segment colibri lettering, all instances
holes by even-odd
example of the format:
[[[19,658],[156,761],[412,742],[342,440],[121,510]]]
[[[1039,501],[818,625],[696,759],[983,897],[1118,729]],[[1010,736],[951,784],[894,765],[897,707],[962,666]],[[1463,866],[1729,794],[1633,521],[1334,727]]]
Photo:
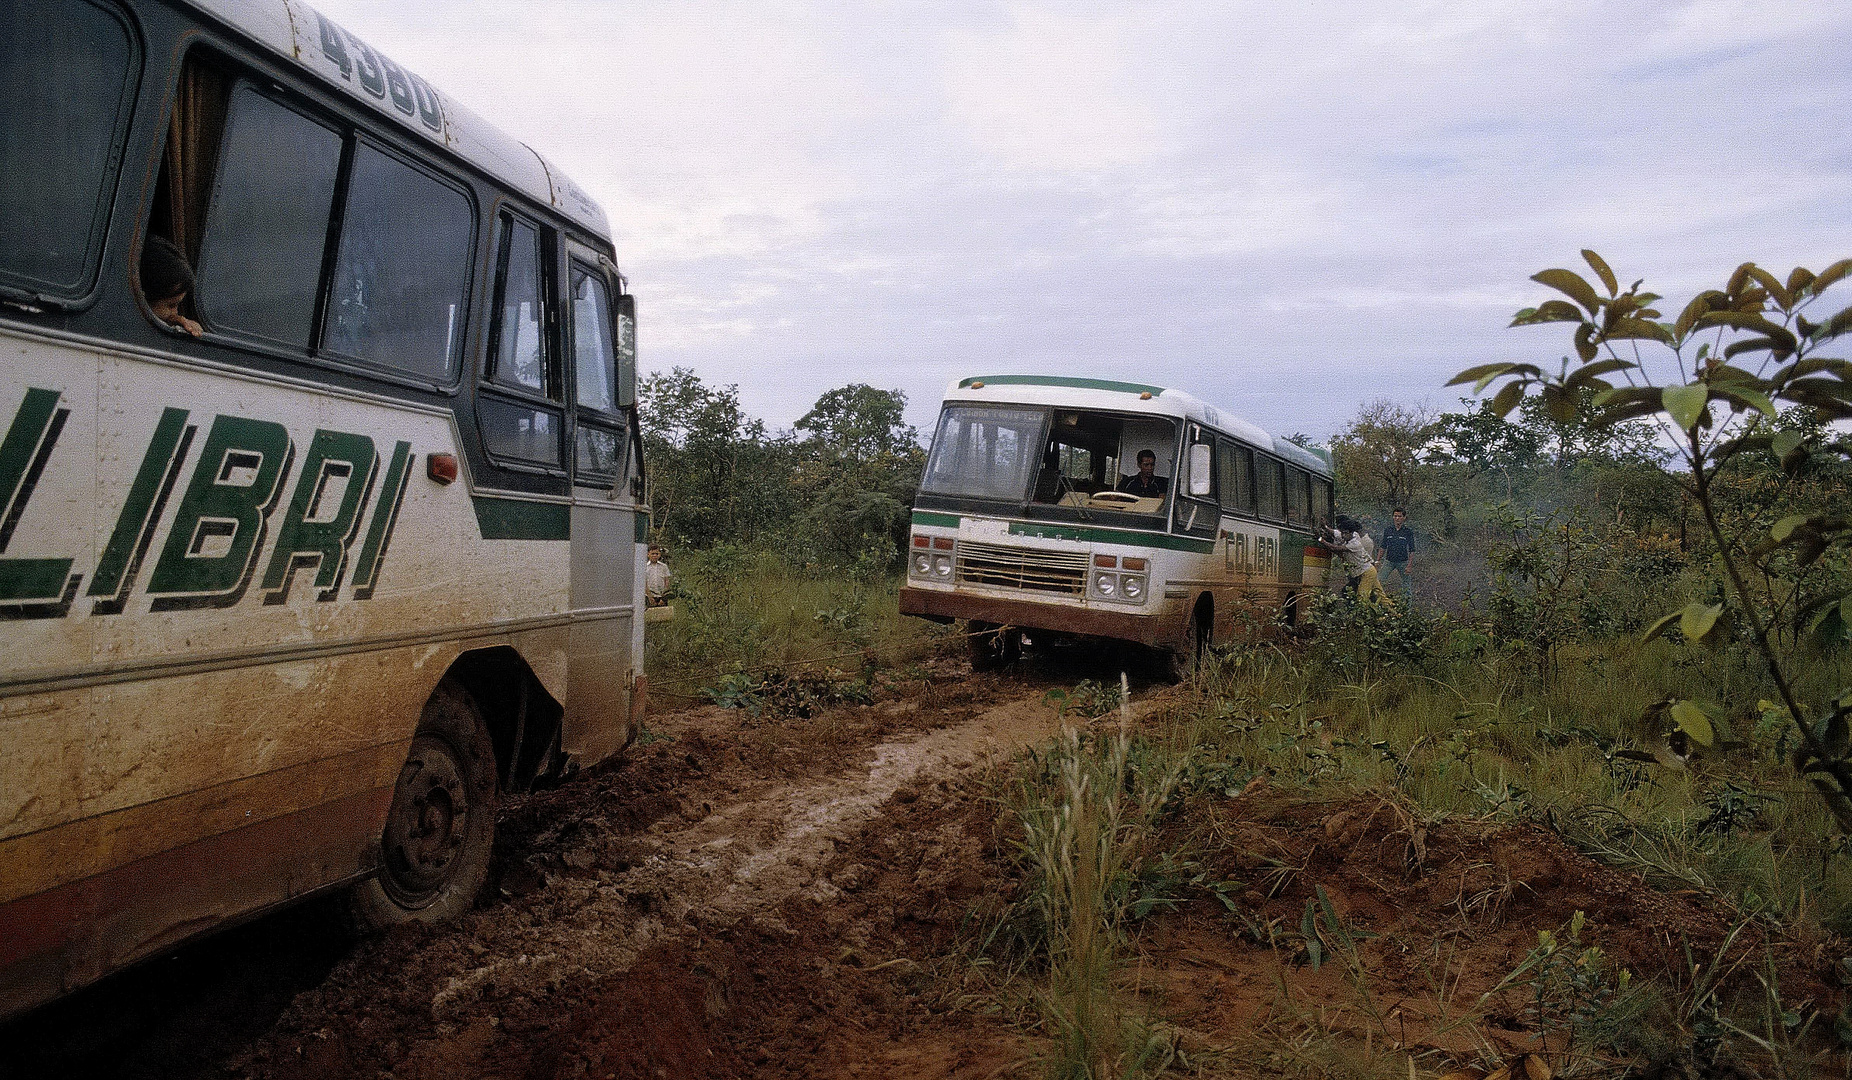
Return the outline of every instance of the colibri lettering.
[[[6,556],[13,534],[54,452],[70,411],[58,390],[30,388],[0,442],[0,618],[61,618],[71,612],[81,590],[92,615],[122,614],[151,554],[144,592],[153,611],[230,607],[244,599],[255,584],[264,604],[284,604],[297,589],[327,603],[346,589],[351,599],[371,599],[405,491],[413,456],[406,440],[384,447],[365,435],[319,429],[302,449],[279,423],[221,414],[197,422],[186,408],[164,408],[87,586],[74,558]],[[159,551],[152,551],[154,535],[172,505],[171,526]]]

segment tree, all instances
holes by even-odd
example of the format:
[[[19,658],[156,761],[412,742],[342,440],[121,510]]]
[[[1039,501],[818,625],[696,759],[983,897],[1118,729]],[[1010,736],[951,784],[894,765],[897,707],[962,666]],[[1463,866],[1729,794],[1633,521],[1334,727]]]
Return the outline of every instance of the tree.
[[[1570,323],[1576,364],[1565,357],[1556,373],[1525,362],[1484,364],[1460,373],[1450,385],[1474,383],[1476,393],[1502,381],[1490,404],[1503,417],[1534,391],[1551,418],[1573,422],[1585,391],[1592,391],[1598,427],[1646,418],[1675,449],[1686,470],[1676,478],[1701,513],[1722,576],[1723,600],[1703,597],[1660,619],[1646,634],[1648,640],[1676,627],[1688,642],[1725,641],[1740,623],[1767,673],[1776,698],[1759,711],[1790,722],[1800,737],[1792,764],[1819,789],[1842,831],[1852,832],[1852,691],[1840,690],[1803,702],[1796,675],[1807,656],[1771,631],[1771,620],[1786,611],[1817,647],[1844,649],[1852,632],[1852,585],[1842,564],[1852,546],[1852,519],[1842,505],[1789,505],[1772,527],[1728,520],[1721,482],[1744,456],[1764,456],[1791,474],[1818,458],[1842,466],[1851,447],[1783,419],[1798,408],[1823,421],[1852,419],[1852,362],[1817,354],[1828,343],[1852,332],[1852,306],[1816,322],[1807,313],[1827,289],[1852,273],[1852,259],[1838,261],[1817,274],[1798,266],[1783,279],[1749,261],[1735,268],[1721,288],[1700,291],[1668,322],[1657,308],[1661,296],[1641,290],[1639,280],[1623,292],[1611,268],[1596,252],[1581,252],[1606,294],[1575,271],[1552,267],[1531,279],[1566,296],[1518,311],[1512,326]],[[1647,721],[1669,724],[1696,744],[1713,745],[1724,710],[1710,703],[1680,699],[1654,708]],[[1819,564],[1831,552],[1843,568],[1796,599],[1803,584],[1793,572]]]
[[[904,423],[905,393],[854,384],[826,392],[795,426],[809,434],[798,446],[802,462],[793,479],[802,509],[796,523],[809,548],[843,564],[888,568],[902,558],[910,526],[911,504],[923,469],[924,457],[916,429]]]
[[[918,431],[904,422],[905,394],[897,390],[882,390],[858,383],[825,392],[815,404],[795,425],[796,430],[809,432],[805,445],[841,460],[861,464],[886,458],[895,459],[918,450]]]
[[[1425,406],[1404,406],[1380,399],[1363,405],[1356,418],[1331,443],[1340,497],[1351,506],[1368,506],[1384,511],[1411,503],[1420,486],[1422,455],[1432,438],[1433,415]]]
[[[678,367],[667,374],[651,373],[639,388],[639,405],[652,483],[653,527],[669,538],[701,546],[723,539],[750,541],[782,524],[791,515],[789,476],[795,454],[791,436],[770,434],[761,420],[744,415],[737,386],[709,387],[691,369]]]

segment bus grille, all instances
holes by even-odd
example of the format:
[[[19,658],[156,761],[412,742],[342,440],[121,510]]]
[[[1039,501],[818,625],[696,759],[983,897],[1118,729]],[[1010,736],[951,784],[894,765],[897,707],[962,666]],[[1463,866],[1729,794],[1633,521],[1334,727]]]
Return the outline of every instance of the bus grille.
[[[957,577],[958,583],[1077,595],[1084,594],[1089,558],[1087,554],[1030,549],[966,542],[961,542],[958,550]]]

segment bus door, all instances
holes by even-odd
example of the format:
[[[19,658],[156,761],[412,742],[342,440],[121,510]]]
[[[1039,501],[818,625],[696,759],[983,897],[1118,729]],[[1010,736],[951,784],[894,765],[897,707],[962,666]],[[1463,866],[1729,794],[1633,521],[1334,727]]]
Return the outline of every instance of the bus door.
[[[628,728],[640,719],[637,679],[642,667],[642,559],[639,553],[640,534],[631,478],[639,466],[634,459],[634,309],[610,263],[590,249],[569,241],[565,245],[566,334],[573,370],[570,604],[577,616],[573,624],[566,710],[574,728],[601,745],[569,745],[570,752],[594,761],[634,735]]]

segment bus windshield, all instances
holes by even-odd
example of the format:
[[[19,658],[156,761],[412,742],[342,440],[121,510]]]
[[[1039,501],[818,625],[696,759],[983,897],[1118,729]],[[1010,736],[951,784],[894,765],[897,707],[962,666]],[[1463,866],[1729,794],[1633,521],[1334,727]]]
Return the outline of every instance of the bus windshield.
[[[922,483],[924,493],[1029,503],[1040,516],[1088,519],[1100,512],[1161,516],[1168,508],[1171,483],[1176,475],[1176,423],[1167,417],[1072,410],[951,405],[943,412]]]
[[[955,406],[947,408],[942,415],[921,485],[926,492],[967,497],[1020,501],[1027,495],[1033,467],[1039,460],[1043,430],[1048,417],[1045,410]]]

